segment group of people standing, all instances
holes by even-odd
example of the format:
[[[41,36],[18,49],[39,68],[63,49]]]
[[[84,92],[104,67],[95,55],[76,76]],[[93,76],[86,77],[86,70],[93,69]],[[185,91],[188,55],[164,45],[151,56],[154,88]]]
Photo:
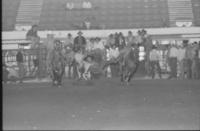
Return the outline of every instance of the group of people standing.
[[[158,72],[159,77],[161,78],[162,76],[162,71],[160,65],[161,58],[162,56],[160,52],[161,51],[165,52],[165,58],[169,73],[169,75],[168,79],[200,79],[200,43],[196,42],[191,43],[190,44],[188,40],[183,40],[180,44],[174,43],[173,44],[169,43],[165,48],[164,50],[159,48],[161,47],[158,45],[153,45],[151,51],[150,49],[149,55],[145,55],[149,58],[146,59],[146,63],[148,59],[149,61],[149,63],[147,67],[146,67],[148,71],[147,70],[147,75],[151,76],[153,79],[155,76],[155,72]]]
[[[173,44],[169,46],[168,55],[168,62],[171,72],[170,70],[170,74],[169,79],[177,78],[184,79],[199,79],[200,77],[200,43],[195,42],[191,43],[190,44],[188,40],[184,40],[182,44],[181,45]]]
[[[33,61],[34,65],[38,70],[37,74],[45,74],[38,69],[41,69],[52,72],[52,76],[56,76],[56,72],[58,71],[58,67],[63,69],[61,72],[62,76],[65,74],[70,78],[77,78],[77,73],[76,64],[73,60],[73,52],[78,52],[85,53],[90,52],[94,50],[100,50],[104,52],[105,60],[108,60],[117,58],[124,47],[128,47],[133,48],[138,50],[140,46],[144,46],[145,58],[145,68],[152,78],[156,77],[155,76],[156,68],[160,78],[161,78],[160,58],[160,54],[158,52],[158,46],[153,45],[151,36],[144,29],[138,30],[137,35],[133,35],[133,34],[130,30],[127,36],[124,36],[122,32],[110,34],[106,40],[102,40],[102,39],[98,37],[94,38],[86,39],[80,30],[75,38],[69,33],[65,39],[61,40],[55,39],[53,34],[49,33],[43,43],[40,42],[40,38],[37,33],[38,29],[38,25],[33,25],[31,29],[26,33],[26,39],[31,41],[31,49],[34,49],[36,51],[30,51],[29,54],[36,54],[36,57]],[[188,41],[183,41],[183,44],[180,46],[174,45],[170,45],[168,49],[167,58],[167,62],[170,68],[170,74],[169,79],[180,77],[180,78],[197,79],[200,77],[199,72],[199,43],[188,44]],[[20,49],[17,55],[17,61],[19,69],[20,82],[22,82],[24,75],[23,68],[24,68],[22,63],[24,62],[23,57],[22,50]],[[112,77],[119,76],[119,68],[116,64],[110,67]],[[44,48],[46,51],[45,61],[41,57],[40,48]],[[56,78],[59,84],[61,84],[61,78]],[[69,73],[65,73],[66,66]],[[63,61],[59,66],[58,61]],[[54,71],[52,71],[52,66],[55,66]],[[66,56],[68,57],[66,60]]]

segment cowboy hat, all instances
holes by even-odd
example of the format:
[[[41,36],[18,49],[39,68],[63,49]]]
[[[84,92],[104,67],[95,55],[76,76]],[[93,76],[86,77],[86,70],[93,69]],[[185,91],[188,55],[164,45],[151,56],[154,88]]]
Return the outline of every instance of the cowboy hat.
[[[77,34],[83,34],[80,30]]]
[[[54,40],[54,44],[62,44],[60,40],[56,39]]]

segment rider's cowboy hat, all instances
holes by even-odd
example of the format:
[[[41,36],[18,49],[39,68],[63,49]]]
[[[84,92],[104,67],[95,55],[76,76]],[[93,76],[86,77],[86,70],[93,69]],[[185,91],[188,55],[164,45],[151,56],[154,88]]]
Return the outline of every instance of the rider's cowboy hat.
[[[54,40],[54,44],[62,44],[60,40],[56,39]]]
[[[80,30],[77,34],[83,34]]]

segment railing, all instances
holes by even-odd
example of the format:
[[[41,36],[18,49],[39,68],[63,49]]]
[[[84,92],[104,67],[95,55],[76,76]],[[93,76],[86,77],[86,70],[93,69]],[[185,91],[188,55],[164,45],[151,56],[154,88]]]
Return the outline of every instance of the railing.
[[[24,63],[23,61],[25,72],[25,78],[30,78],[37,77],[41,78],[46,77],[47,72],[46,69],[46,58],[47,52],[45,48],[41,48],[39,49],[24,49],[23,52]],[[16,55],[18,51],[18,49],[13,49],[11,50],[3,50],[2,52],[2,56],[3,60],[7,66],[12,68],[13,69],[17,71],[18,69],[17,63],[16,60]],[[36,65],[34,65],[34,60],[38,59],[39,63],[36,67]],[[35,73],[34,71],[34,68],[37,69]]]

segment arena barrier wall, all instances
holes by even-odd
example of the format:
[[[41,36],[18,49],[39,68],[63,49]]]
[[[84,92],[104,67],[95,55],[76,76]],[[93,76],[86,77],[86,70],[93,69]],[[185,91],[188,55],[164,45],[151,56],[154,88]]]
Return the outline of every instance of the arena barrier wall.
[[[153,36],[159,36],[156,38],[162,38],[162,36],[167,36],[169,37],[165,37],[170,39],[171,37],[175,36],[178,38],[186,39],[193,38],[200,38],[200,27],[174,27],[172,28],[145,28],[145,29],[148,33],[149,34]],[[109,34],[117,32],[121,32],[126,36],[128,32],[128,31],[132,31],[135,36],[137,32],[137,31],[141,29],[124,29],[122,30],[116,29],[114,30],[82,30],[84,36],[87,37],[99,37],[104,38],[109,36]],[[24,40],[26,36],[27,31],[3,31],[2,34],[2,38],[3,42],[11,40]],[[70,33],[74,36],[76,36],[78,31],[79,30],[69,30],[67,31],[39,31],[38,34],[41,38],[42,39],[46,38],[47,34],[50,33],[54,34],[56,38],[66,38],[67,34]]]

